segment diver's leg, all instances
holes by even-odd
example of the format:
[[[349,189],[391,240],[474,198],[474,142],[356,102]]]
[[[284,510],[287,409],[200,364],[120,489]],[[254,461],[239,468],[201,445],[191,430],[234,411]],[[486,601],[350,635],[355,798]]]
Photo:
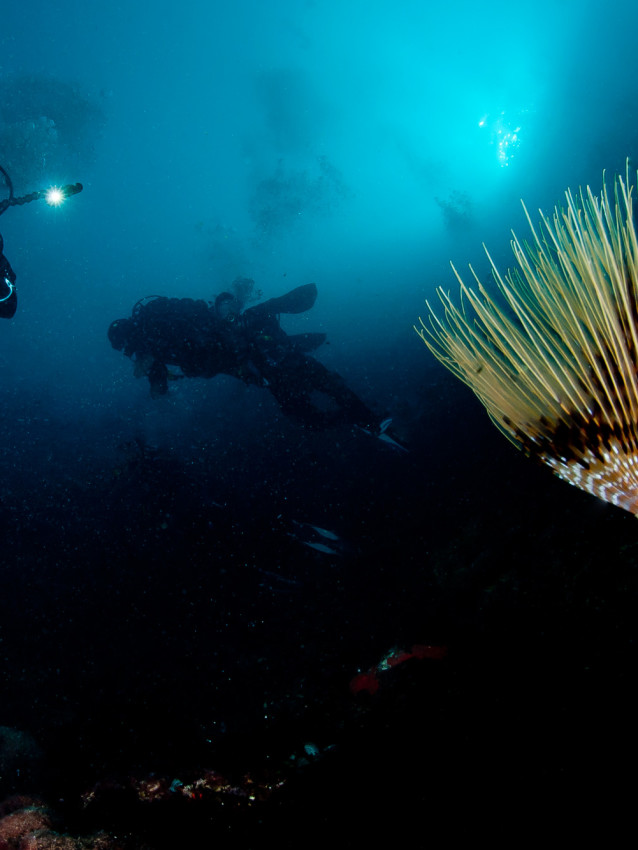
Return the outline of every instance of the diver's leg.
[[[379,419],[367,406],[347,385],[344,380],[339,374],[328,369],[321,363],[313,358],[303,356],[303,370],[305,387],[307,392],[317,392],[322,393],[333,402],[337,409],[331,414],[332,424],[349,424],[358,425],[366,429],[374,429],[378,427]]]
[[[277,366],[261,370],[267,382],[267,387],[278,403],[281,410],[285,415],[312,429],[323,429],[332,425],[332,414],[321,410],[314,404],[308,392],[307,384],[302,375],[300,380],[296,370],[288,369],[282,370],[282,363]]]

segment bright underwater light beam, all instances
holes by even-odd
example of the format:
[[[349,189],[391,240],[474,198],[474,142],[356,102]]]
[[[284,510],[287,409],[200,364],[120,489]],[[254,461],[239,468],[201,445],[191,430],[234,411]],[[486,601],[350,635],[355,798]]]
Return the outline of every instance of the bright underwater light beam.
[[[520,147],[522,126],[521,116],[525,116],[531,111],[527,108],[508,113],[503,110],[496,115],[484,114],[478,122],[478,126],[488,130],[490,138],[490,144],[496,148],[497,161],[501,167],[508,167]]]
[[[58,186],[53,186],[46,191],[45,198],[47,204],[55,207],[60,206],[66,198],[66,196],[62,190]]]

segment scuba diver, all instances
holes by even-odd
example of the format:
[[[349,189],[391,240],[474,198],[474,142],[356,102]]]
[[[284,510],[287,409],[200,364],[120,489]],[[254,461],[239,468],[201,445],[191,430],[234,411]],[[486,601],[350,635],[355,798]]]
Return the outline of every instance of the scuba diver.
[[[52,206],[58,206],[68,197],[83,190],[82,184],[78,183],[59,188],[55,187],[45,190],[41,190],[19,197],[15,197],[11,178],[5,169],[0,165],[0,174],[4,179],[9,196],[0,202],[0,216],[11,206],[22,205],[43,198]],[[16,276],[8,260],[4,255],[4,241],[0,233],[0,318],[11,319],[15,314],[17,307]]]
[[[9,319],[13,317],[17,308],[17,297],[15,285],[16,276],[9,262],[3,253],[4,245],[2,235],[0,233],[0,318],[4,318]]]
[[[213,377],[219,374],[231,375],[248,384],[267,388],[275,398],[283,413],[312,429],[320,429],[349,423],[399,446],[387,433],[390,420],[381,421],[345,383],[340,376],[309,355],[326,340],[324,333],[287,334],[280,326],[280,314],[300,314],[312,308],[317,296],[316,284],[308,284],[244,310],[242,300],[230,292],[222,292],[213,302],[152,296],[136,303],[130,318],[117,319],[109,326],[108,335],[112,347],[134,360],[134,376],[148,378],[152,397],[167,394],[169,380],[181,377]],[[180,375],[169,372],[168,366],[180,367]],[[237,291],[237,283],[247,282],[239,278],[231,287]]]

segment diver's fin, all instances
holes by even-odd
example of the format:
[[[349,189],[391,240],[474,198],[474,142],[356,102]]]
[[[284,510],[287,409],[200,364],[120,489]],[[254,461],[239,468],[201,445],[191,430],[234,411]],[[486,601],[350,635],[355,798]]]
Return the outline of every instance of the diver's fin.
[[[366,433],[376,437],[380,440],[386,443],[392,447],[408,454],[410,450],[397,439],[389,435],[388,431],[392,421],[392,418],[385,418],[379,425],[377,429],[373,430],[361,426],[357,426]]]
[[[315,283],[300,286],[281,296],[269,300],[258,306],[258,308],[268,307],[268,311],[274,314],[284,313],[289,314],[296,314],[305,312],[313,307],[317,297],[317,288]]]
[[[408,453],[410,450],[395,437],[390,436],[388,429],[392,422],[392,418],[385,418],[380,424],[378,432],[376,435],[379,439],[387,443],[393,447],[403,452]]]

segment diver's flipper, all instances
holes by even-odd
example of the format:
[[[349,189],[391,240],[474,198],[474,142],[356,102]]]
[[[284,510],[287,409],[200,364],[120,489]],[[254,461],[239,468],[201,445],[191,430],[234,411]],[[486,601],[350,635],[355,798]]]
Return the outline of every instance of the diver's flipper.
[[[387,443],[396,449],[408,453],[410,450],[397,439],[388,433],[388,429],[392,422],[392,418],[387,418],[380,423],[380,424],[378,433],[376,435],[379,439]]]
[[[392,447],[408,454],[410,450],[397,439],[388,433],[389,427],[392,422],[392,418],[385,418],[379,425],[377,429],[373,430],[361,426],[357,426],[366,433],[376,437],[380,440],[386,443]]]
[[[258,306],[259,308],[268,307],[269,312],[276,314],[282,313],[291,314],[296,314],[305,312],[313,307],[317,297],[317,288],[315,283],[303,285],[296,288],[286,294],[269,300],[263,304]]]
[[[387,430],[392,423],[392,419],[393,418],[389,417],[380,422],[378,436],[384,435]]]
[[[288,341],[296,348],[301,351],[306,352],[314,351],[326,341],[327,335],[324,333],[302,333],[304,334],[289,335]]]

